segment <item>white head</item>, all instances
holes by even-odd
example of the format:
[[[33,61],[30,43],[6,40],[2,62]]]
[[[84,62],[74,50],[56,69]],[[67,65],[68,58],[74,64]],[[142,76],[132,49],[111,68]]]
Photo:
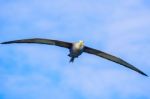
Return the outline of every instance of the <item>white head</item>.
[[[84,41],[80,40],[79,43],[80,47],[84,46]]]

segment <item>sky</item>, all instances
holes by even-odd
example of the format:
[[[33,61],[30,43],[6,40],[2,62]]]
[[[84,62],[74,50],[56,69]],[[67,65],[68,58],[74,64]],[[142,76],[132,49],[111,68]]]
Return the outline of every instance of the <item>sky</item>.
[[[149,44],[150,40],[150,0],[75,0],[0,0],[0,42],[19,39],[32,38],[46,38],[66,41],[69,42],[75,42],[83,39],[86,45],[115,55],[127,61],[143,71],[150,76],[150,60],[149,62],[150,54],[150,48]],[[73,63],[69,63],[68,50],[66,49],[54,46],[33,44],[13,44],[11,45],[0,45],[0,99],[150,99],[150,78],[141,75],[120,65],[95,56],[84,53]]]

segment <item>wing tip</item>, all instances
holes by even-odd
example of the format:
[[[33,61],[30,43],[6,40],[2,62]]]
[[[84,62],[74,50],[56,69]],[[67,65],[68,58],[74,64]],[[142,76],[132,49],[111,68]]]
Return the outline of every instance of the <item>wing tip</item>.
[[[7,41],[9,42],[4,42],[0,43],[1,44],[6,44],[15,43],[11,41]]]
[[[1,42],[0,44],[5,44],[18,43],[24,43],[23,40],[13,40],[15,41],[11,41]]]
[[[147,74],[139,70],[137,72],[143,75],[144,76],[149,77]]]
[[[142,72],[141,73],[141,74],[147,77],[150,77],[148,75]]]

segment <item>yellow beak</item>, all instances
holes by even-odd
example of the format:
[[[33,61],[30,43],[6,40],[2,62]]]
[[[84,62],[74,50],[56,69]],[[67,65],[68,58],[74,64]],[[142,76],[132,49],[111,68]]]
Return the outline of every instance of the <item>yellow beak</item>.
[[[84,42],[83,41],[79,41],[79,45],[80,47],[84,46]]]

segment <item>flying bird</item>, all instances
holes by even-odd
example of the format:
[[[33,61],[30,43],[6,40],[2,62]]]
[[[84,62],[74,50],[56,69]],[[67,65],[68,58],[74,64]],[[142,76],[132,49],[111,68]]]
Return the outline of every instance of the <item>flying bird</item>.
[[[85,46],[83,41],[81,41],[73,43],[67,42],[56,40],[47,39],[37,38],[30,38],[32,39],[26,39],[16,40],[4,42],[0,43],[3,44],[20,43],[31,43],[44,44],[53,45],[69,49],[70,54],[69,52],[68,56],[72,59],[70,59],[70,62],[73,62],[75,58],[76,58],[82,54],[84,52],[98,56],[114,62],[124,66],[137,72],[145,76],[149,76],[137,68],[132,65],[128,63],[122,59],[107,53],[96,49],[91,48],[87,46]]]

